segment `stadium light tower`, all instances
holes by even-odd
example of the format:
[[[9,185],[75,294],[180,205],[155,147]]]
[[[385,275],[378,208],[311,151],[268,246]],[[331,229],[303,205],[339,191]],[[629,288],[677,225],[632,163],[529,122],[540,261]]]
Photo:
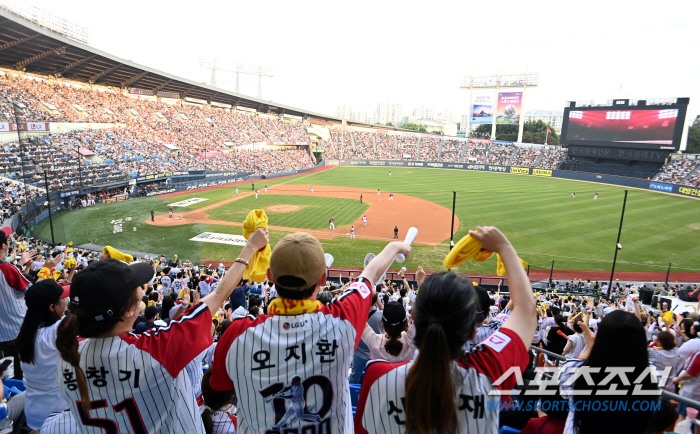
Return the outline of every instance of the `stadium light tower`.
[[[263,65],[251,64],[247,64],[240,62],[232,62],[218,58],[210,58],[200,57],[200,67],[206,69],[211,69],[210,85],[216,87],[217,85],[217,71],[227,72],[231,72],[236,74],[235,86],[234,91],[240,94],[240,74],[258,75],[258,98],[262,100],[262,77],[274,77],[274,71],[272,67]]]
[[[496,99],[491,103],[492,117],[492,124],[491,139],[496,139],[496,124],[495,113],[498,107],[499,101],[499,91],[503,88],[523,88],[522,96],[519,101],[520,111],[518,123],[519,125],[517,142],[522,142],[525,111],[524,99],[528,87],[537,87],[539,82],[539,73],[528,72],[527,69],[524,73],[508,74],[501,74],[500,70],[497,74],[481,76],[476,76],[472,74],[461,78],[460,83],[460,89],[469,89],[469,103],[466,130],[468,134],[472,116],[472,94],[474,89],[496,89]],[[506,107],[505,114],[509,117],[511,117],[510,113],[516,114],[517,110],[515,106],[510,105]]]

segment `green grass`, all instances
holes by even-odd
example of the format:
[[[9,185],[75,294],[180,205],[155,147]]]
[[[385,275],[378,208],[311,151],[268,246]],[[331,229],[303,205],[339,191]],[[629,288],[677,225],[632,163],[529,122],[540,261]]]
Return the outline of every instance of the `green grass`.
[[[530,263],[533,269],[548,269],[553,259],[557,270],[609,270],[619,227],[624,191],[622,187],[551,178],[472,171],[402,168],[391,168],[393,175],[388,177],[388,168],[366,168],[344,167],[318,173],[277,180],[265,180],[268,186],[279,184],[298,184],[305,190],[311,185],[345,186],[405,194],[432,201],[451,210],[453,191],[457,191],[456,214],[460,222],[455,241],[476,225],[496,225],[507,235],[523,259]],[[148,219],[151,207],[159,214],[167,213],[167,205],[191,197],[211,199],[188,208],[197,209],[235,196],[235,188],[223,188],[164,199],[151,198],[115,203],[59,215],[54,225],[57,232],[65,233],[65,240],[80,243],[96,237],[99,244],[109,244],[127,249],[154,253],[167,252],[194,260],[233,260],[241,248],[215,244],[190,242],[189,238],[204,231],[241,234],[240,227],[209,225],[189,225],[164,228],[138,223]],[[671,261],[675,271],[700,271],[700,201],[649,191],[629,189],[617,271],[664,271]],[[285,223],[274,222],[270,224],[292,227],[325,228],[332,213],[338,226],[347,224],[345,219],[355,220],[365,209],[340,210],[337,205],[322,206],[316,216],[312,211],[319,204],[315,202],[302,211],[279,214]],[[324,248],[336,257],[335,266],[360,267],[366,252],[380,252],[386,242],[358,239],[352,241],[344,236],[322,241]],[[216,213],[247,213],[252,206],[280,204],[298,205],[306,196],[263,195],[256,204],[249,205],[254,199],[245,198],[219,209],[208,211],[212,219]],[[421,264],[429,270],[441,270],[449,239],[439,246],[417,246],[405,265],[411,270]],[[460,271],[478,273],[494,273],[495,259],[485,263],[461,265]],[[124,224],[124,232],[113,234],[110,220],[132,216],[133,220]],[[308,210],[319,222],[304,219],[298,223],[287,221]],[[39,236],[48,240],[48,220],[39,225]],[[272,245],[286,233],[273,231],[271,237]],[[241,193],[250,192],[250,183],[238,186]],[[310,198],[329,205],[334,198]],[[600,192],[600,199],[593,201],[595,191]],[[450,226],[450,221],[432,223]],[[578,194],[575,199],[570,196],[574,190]]]
[[[261,208],[265,210],[270,225],[314,230],[329,229],[329,222],[330,217],[335,217],[335,227],[350,225],[370,207],[367,203],[361,204],[356,200],[321,197],[300,196],[271,194],[261,194],[257,200],[254,196],[249,196],[204,212],[212,220],[243,222],[251,209]],[[300,210],[291,212],[273,212],[266,209],[273,205],[294,205],[300,207]]]

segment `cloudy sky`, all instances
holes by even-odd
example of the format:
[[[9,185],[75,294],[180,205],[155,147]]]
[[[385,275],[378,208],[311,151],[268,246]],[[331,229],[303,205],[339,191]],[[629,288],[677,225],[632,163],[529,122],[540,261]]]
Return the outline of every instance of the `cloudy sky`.
[[[459,90],[459,79],[462,75],[520,72],[526,69],[540,73],[540,87],[528,91],[525,109],[562,109],[566,100],[605,100],[622,97],[635,98],[691,97],[691,117],[700,113],[700,15],[697,0],[674,0],[669,2],[589,0],[585,2],[541,1],[364,1],[207,1],[187,2],[122,0],[116,3],[78,0],[31,0],[34,4],[89,26],[91,45],[124,58],[191,79],[208,82],[210,74],[199,67],[200,55],[273,66],[276,76],[263,82],[263,98],[323,113],[335,114],[336,105],[345,103],[373,109],[379,101],[399,102],[409,107],[426,106],[464,113],[468,111],[468,91]],[[242,90],[255,96],[257,79],[247,79]]]

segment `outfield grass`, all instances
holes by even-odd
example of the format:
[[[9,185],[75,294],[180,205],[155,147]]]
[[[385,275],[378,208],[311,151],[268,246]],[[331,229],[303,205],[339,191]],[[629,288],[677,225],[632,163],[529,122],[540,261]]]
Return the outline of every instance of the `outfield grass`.
[[[619,227],[624,188],[578,181],[497,173],[431,169],[391,168],[392,176],[388,176],[389,168],[366,168],[344,167],[308,175],[266,181],[267,185],[296,184],[305,190],[311,185],[345,186],[405,194],[431,201],[452,209],[452,191],[457,191],[456,214],[460,221],[455,241],[476,225],[494,225],[504,231],[523,258],[535,269],[549,268],[553,259],[558,270],[609,270]],[[191,197],[210,199],[181,210],[197,209],[235,196],[235,188],[222,188],[164,199],[150,198],[98,206],[65,214],[57,218],[66,235],[65,240],[80,243],[96,237],[99,245],[107,243],[127,249],[156,253],[171,252],[196,261],[200,259],[219,261],[234,259],[241,248],[218,244],[190,242],[189,238],[204,231],[241,234],[239,227],[210,225],[190,225],[165,228],[138,223],[149,218],[151,207],[159,214],[167,213],[167,205]],[[617,271],[663,271],[671,261],[675,271],[700,271],[700,201],[649,191],[629,189]],[[359,267],[366,253],[380,251],[385,242],[337,237],[332,240],[322,240],[325,250],[336,257],[335,266]],[[448,250],[447,241],[441,246],[416,246],[413,256],[404,264],[410,269],[422,265],[431,270],[442,270],[442,259]],[[459,270],[477,273],[495,272],[495,259],[485,263],[462,265]],[[124,232],[113,234],[110,220],[132,216],[134,221],[124,224]],[[280,202],[265,204],[295,204],[303,196],[281,196]],[[40,223],[39,236],[48,240],[48,220]],[[358,214],[346,215],[333,211],[338,226],[344,218],[356,219]],[[329,216],[324,211],[319,228],[325,228]],[[240,194],[250,192],[250,184],[239,185]],[[286,234],[272,232],[271,239],[273,243]],[[254,199],[246,198],[231,204],[242,204]],[[592,200],[596,191],[600,193],[599,200]],[[305,226],[284,223],[284,227]],[[313,198],[332,202],[333,198]],[[433,223],[449,225],[450,221]],[[266,194],[264,198],[280,195]],[[249,209],[241,207],[241,214]],[[570,196],[575,190],[577,198]]]
[[[254,196],[249,196],[204,212],[209,219],[216,220],[238,222],[243,222],[251,209],[260,208],[265,210],[270,225],[315,230],[329,229],[329,218],[334,216],[336,227],[350,225],[370,207],[368,203],[360,204],[357,200],[322,197],[317,197],[271,194],[261,194],[257,200]],[[266,209],[273,205],[292,205],[300,207],[298,211],[288,212],[274,212]]]

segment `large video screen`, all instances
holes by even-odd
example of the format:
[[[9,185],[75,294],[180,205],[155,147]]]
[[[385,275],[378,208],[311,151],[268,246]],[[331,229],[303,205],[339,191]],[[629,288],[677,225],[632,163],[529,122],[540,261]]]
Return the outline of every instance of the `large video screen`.
[[[590,145],[671,150],[678,150],[685,116],[685,106],[656,106],[660,108],[640,107],[590,108],[586,107],[566,109],[564,115],[564,124],[562,128],[563,142],[567,144]]]

